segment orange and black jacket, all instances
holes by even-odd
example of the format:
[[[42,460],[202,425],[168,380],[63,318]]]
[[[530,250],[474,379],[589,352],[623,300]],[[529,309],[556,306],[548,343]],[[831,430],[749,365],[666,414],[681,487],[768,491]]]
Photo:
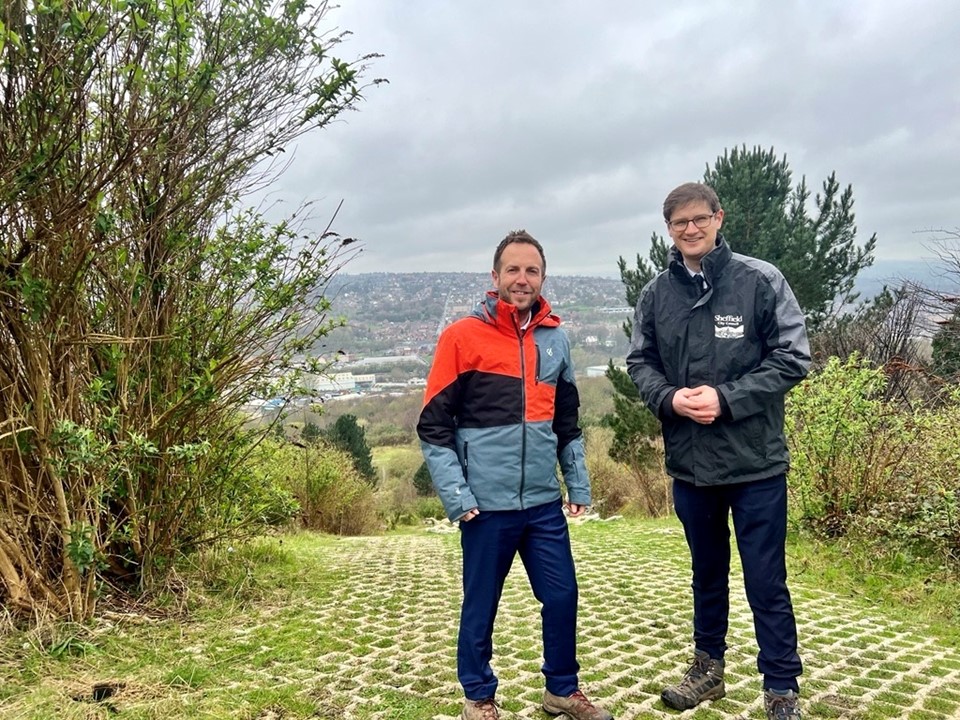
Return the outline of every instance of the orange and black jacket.
[[[427,382],[424,404],[417,427],[425,460],[448,517],[454,521],[473,507],[483,511],[520,510],[560,499],[561,489],[556,470],[559,462],[570,504],[590,505],[591,495],[578,416],[579,398],[575,383],[568,338],[546,300],[540,297],[527,328],[521,329],[516,307],[501,300],[491,291],[470,315],[450,325],[440,336]]]

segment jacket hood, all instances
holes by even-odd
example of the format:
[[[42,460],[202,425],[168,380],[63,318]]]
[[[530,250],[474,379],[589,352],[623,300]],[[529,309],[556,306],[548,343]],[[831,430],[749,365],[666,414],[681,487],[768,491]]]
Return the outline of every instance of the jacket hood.
[[[471,315],[486,323],[494,325],[507,332],[516,333],[520,326],[518,310],[516,306],[502,300],[495,290],[487,291],[486,297],[473,308]],[[559,317],[552,313],[552,309],[546,298],[541,295],[533,306],[531,319],[528,328],[539,326],[550,327],[558,327],[561,321]]]

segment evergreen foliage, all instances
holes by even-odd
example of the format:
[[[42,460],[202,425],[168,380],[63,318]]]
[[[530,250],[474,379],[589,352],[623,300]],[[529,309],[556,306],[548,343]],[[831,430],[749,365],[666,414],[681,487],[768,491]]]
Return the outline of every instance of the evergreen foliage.
[[[625,288],[627,307],[635,307],[644,288],[656,274],[667,267],[670,247],[662,236],[654,232],[651,237],[651,247],[648,254],[649,260],[644,260],[638,252],[636,259],[636,269],[628,268],[625,259],[621,256],[618,260],[618,265],[620,276]],[[624,324],[623,328],[628,339],[632,334],[632,320],[628,319]]]
[[[356,416],[347,414],[339,417],[336,421],[326,432],[327,439],[336,447],[349,454],[353,459],[353,463],[357,472],[371,484],[376,482],[376,471],[373,465],[371,449],[367,443],[364,429],[359,423]]]
[[[756,147],[749,151],[744,147],[724,151],[712,168],[707,167],[703,180],[717,192],[724,210],[723,234],[733,250],[774,264],[788,280],[806,317],[810,331],[816,331],[832,314],[855,301],[854,284],[859,272],[873,263],[877,236],[873,235],[861,246],[857,245],[852,185],[842,190],[834,172],[830,174],[813,200],[815,215],[809,214],[811,193],[803,177],[794,188],[790,169],[785,156],[778,159],[773,149],[766,150]],[[635,269],[628,268],[622,256],[618,262],[621,278],[626,287],[628,304],[634,306],[644,285],[658,272],[666,268],[671,245],[654,231],[648,261],[637,255]]]
[[[419,467],[413,478],[413,484],[417,492],[418,496],[429,496],[434,494],[434,488],[428,468],[425,462]]]
[[[323,435],[322,431],[316,423],[312,421],[308,421],[301,431],[301,439],[304,443],[311,444],[315,444]]]
[[[750,152],[744,147],[727,151],[705,173],[703,181],[717,192],[724,210],[723,234],[734,251],[771,262],[784,274],[807,318],[808,328],[814,333],[832,315],[856,300],[854,285],[859,272],[873,263],[877,235],[873,235],[861,246],[857,246],[852,185],[842,190],[834,172],[822,183],[822,192],[813,197],[814,215],[809,214],[811,193],[803,176],[796,186],[792,187],[792,175],[785,156],[778,160],[773,149],[766,150],[756,147]]]
[[[615,460],[626,463],[633,468],[646,468],[660,460],[651,442],[659,432],[659,422],[641,401],[635,384],[627,373],[615,367],[611,361],[608,366],[606,374],[614,389],[614,412],[608,416],[606,424],[614,431],[609,451],[610,456]]]

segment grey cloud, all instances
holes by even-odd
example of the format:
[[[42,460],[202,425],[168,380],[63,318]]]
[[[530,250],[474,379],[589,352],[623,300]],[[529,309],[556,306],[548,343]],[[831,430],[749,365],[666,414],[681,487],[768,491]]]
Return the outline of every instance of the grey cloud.
[[[757,144],[787,155],[797,180],[803,174],[814,191],[833,169],[842,183],[853,183],[862,238],[879,233],[878,256],[912,258],[923,249],[913,230],[954,224],[960,193],[953,169],[960,146],[960,58],[954,48],[960,7],[950,0],[926,0],[911,6],[870,2],[678,2],[671,5],[629,2],[476,2],[355,0],[334,13],[335,22],[355,33],[340,53],[383,52],[369,76],[387,76],[391,84],[370,89],[359,112],[301,141],[290,170],[271,190],[291,205],[304,198],[319,198],[321,211],[345,200],[335,228],[365,241],[365,250],[349,271],[485,270],[494,244],[511,228],[525,227],[546,243],[552,273],[616,274],[616,257],[646,253],[650,233],[663,228],[658,211],[663,195],[677,183],[698,178],[726,147]]]

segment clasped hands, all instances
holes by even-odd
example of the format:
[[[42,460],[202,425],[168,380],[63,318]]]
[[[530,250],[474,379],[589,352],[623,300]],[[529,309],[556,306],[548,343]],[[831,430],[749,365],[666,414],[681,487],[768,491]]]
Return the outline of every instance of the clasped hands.
[[[721,415],[721,407],[718,392],[714,387],[702,385],[694,388],[680,388],[674,395],[672,401],[672,407],[675,414],[689,418],[700,424],[710,424]]]

